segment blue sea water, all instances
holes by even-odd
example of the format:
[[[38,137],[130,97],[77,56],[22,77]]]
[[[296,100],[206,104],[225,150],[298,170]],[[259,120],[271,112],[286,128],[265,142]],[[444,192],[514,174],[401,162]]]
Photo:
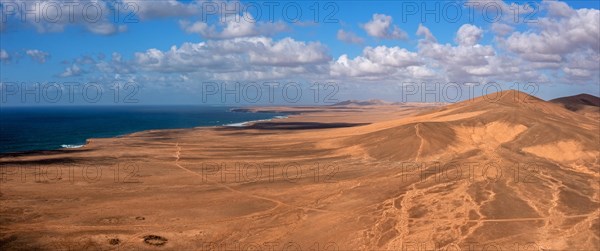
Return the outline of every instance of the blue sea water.
[[[37,150],[50,150],[62,148],[75,148],[84,145],[88,138],[113,137],[140,131],[155,129],[166,129],[189,128],[203,126],[218,126],[230,124],[237,124],[248,121],[263,120],[286,115],[279,113],[253,113],[231,112],[229,107],[189,106],[137,106],[117,107],[113,106],[87,107],[0,107],[0,153],[19,152]]]

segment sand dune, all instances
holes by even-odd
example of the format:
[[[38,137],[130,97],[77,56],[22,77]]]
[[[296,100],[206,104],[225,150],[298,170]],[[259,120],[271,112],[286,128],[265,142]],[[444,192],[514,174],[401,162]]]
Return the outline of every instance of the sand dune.
[[[139,132],[122,138],[94,139],[84,148],[41,153],[3,155],[0,159],[2,165],[0,247],[4,250],[17,250],[97,247],[102,249],[203,250],[243,250],[254,247],[264,250],[297,250],[418,250],[438,248],[444,250],[492,250],[496,247],[506,250],[596,250],[600,248],[599,123],[591,117],[517,91],[506,91],[446,106],[377,105],[291,108],[255,108],[244,111],[257,112],[263,110],[298,111],[289,118],[254,124],[245,128],[203,128]]]

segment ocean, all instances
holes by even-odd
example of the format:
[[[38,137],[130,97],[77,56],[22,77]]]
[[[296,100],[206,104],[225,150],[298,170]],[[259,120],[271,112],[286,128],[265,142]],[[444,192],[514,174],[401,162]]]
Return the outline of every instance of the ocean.
[[[83,146],[88,138],[98,138],[113,137],[146,130],[157,129],[168,129],[189,128],[205,126],[219,126],[224,125],[243,126],[243,122],[261,120],[266,120],[286,115],[282,113],[254,113],[232,112],[230,107],[191,106],[126,106],[120,107],[110,106],[88,107],[66,107],[0,107],[0,153],[20,152],[38,150],[51,150],[63,148],[77,148]]]

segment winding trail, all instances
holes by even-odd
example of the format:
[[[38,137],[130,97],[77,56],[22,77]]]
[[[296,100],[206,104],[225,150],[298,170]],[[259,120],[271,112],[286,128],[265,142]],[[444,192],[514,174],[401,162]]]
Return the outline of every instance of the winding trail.
[[[233,188],[225,184],[213,181],[206,179],[206,182],[216,185],[232,192],[237,193],[244,196],[268,201],[272,202],[277,205],[269,211],[271,211],[281,206],[286,206],[307,211],[315,211],[320,212],[333,213],[331,212],[338,213],[335,211],[333,211],[315,208],[305,207],[298,206],[289,204],[282,201],[262,196],[246,192],[241,191]],[[186,168],[179,164],[181,153],[181,148],[177,142],[176,144],[175,163],[176,166],[185,171],[198,177],[203,178],[202,175],[187,168]],[[264,212],[260,212],[260,214],[264,214]]]
[[[415,131],[416,135],[420,140],[420,144],[415,158],[415,162],[418,162],[420,157],[422,153],[424,142],[424,140],[420,133],[419,125],[421,124],[417,123],[414,127],[415,127]]]

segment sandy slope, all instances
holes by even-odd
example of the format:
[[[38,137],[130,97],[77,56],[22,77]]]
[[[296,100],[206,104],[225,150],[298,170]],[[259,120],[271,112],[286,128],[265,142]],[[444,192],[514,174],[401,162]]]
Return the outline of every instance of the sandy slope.
[[[245,250],[251,248],[260,250],[359,250],[418,250],[439,248],[443,250],[494,250],[495,245],[503,250],[596,250],[600,247],[599,182],[599,125],[597,120],[516,91],[510,91],[442,107],[383,105],[375,106],[278,109],[302,109],[302,114],[272,123],[258,124],[249,129],[229,128],[206,128],[141,132],[121,138],[95,139],[83,149],[1,156],[3,179],[0,188],[0,248],[4,250],[41,249],[77,250],[87,247],[105,249],[198,250]]]

